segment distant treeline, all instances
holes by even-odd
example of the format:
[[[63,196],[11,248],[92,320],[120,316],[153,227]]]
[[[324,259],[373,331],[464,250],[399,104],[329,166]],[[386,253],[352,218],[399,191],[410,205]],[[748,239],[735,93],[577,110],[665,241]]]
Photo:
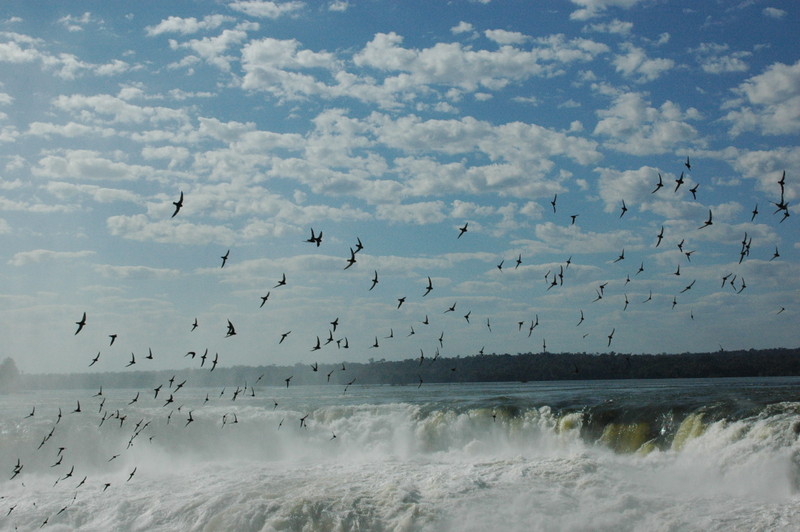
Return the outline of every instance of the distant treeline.
[[[189,368],[175,370],[66,374],[21,374],[19,388],[31,389],[108,388],[133,388],[152,387],[176,375],[177,382],[187,379],[187,387],[255,385],[260,376],[259,386],[285,386],[285,379],[292,376],[291,385],[330,384],[344,385],[352,381],[358,384],[418,385],[421,379],[424,383],[482,382],[600,379],[707,378],[770,376],[800,376],[800,348],[650,355],[565,353],[495,354],[421,360],[417,358],[398,361],[372,360],[367,363],[350,363],[320,364],[315,372],[308,363],[291,366],[248,366],[218,367],[212,372],[207,369]]]

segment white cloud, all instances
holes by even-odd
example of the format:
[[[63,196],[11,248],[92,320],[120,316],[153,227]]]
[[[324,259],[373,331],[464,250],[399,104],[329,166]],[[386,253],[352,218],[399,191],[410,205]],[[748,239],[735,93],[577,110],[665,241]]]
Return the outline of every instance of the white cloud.
[[[79,259],[94,255],[95,251],[56,251],[41,249],[15,253],[7,263],[13,266],[26,266],[30,264],[38,263],[46,261],[61,260],[72,260]]]
[[[98,152],[87,150],[64,150],[63,155],[46,155],[39,160],[37,165],[31,169],[32,174],[38,177],[43,177],[72,180],[132,180],[146,176],[152,176],[153,172],[152,168],[114,161],[101,156]]]
[[[342,12],[347,11],[350,6],[349,2],[345,0],[335,0],[330,3],[328,7],[329,11]]]
[[[776,19],[780,19],[785,17],[787,13],[786,11],[778,8],[771,7],[767,7],[762,10],[763,15],[767,17]]]
[[[38,136],[49,138],[56,135],[68,138],[73,138],[94,136],[107,137],[113,136],[118,133],[113,129],[94,126],[89,126],[71,121],[65,124],[57,124],[41,122],[31,122],[25,135]]]
[[[227,5],[230,9],[244,13],[249,16],[274,19],[287,15],[293,14],[305,7],[305,2],[299,1],[277,2],[257,0],[249,1],[235,1]]]
[[[446,205],[441,201],[435,201],[431,202],[424,202],[409,204],[394,204],[378,205],[376,209],[376,218],[386,220],[392,223],[398,223],[422,225],[442,222],[446,217],[444,210]]]
[[[105,264],[98,264],[93,266],[94,271],[107,278],[124,279],[147,280],[156,279],[160,280],[177,278],[181,273],[178,269],[155,268],[144,266],[121,266]]]
[[[252,24],[240,24],[234,29],[227,29],[217,36],[194,39],[184,43],[179,43],[174,40],[170,40],[170,47],[174,49],[190,49],[198,56],[210,64],[224,71],[229,71],[231,62],[236,59],[234,56],[226,55],[227,50],[232,47],[239,44],[247,38],[247,31],[258,29],[258,24],[250,23]]]
[[[610,7],[619,7],[627,9],[642,1],[643,0],[571,0],[573,4],[581,6],[581,8],[571,13],[570,18],[574,20],[586,20],[600,15]]]
[[[651,107],[644,94],[636,92],[617,94],[610,109],[596,111],[600,119],[594,130],[594,134],[610,138],[606,145],[614,150],[637,155],[643,155],[663,153],[691,140],[696,142],[698,131],[687,121],[700,119],[701,115],[696,109],[690,108],[684,111],[675,103],[666,100],[659,108]]]
[[[595,23],[584,27],[582,31],[587,32],[594,32],[615,34],[622,35],[629,35],[633,27],[633,23],[622,21],[618,19],[613,19],[612,21],[601,23]]]
[[[178,33],[186,35],[200,31],[215,29],[225,23],[236,20],[234,18],[217,14],[205,16],[201,21],[194,17],[184,18],[175,16],[171,16],[163,20],[154,26],[149,26],[145,28],[145,33],[149,36],[156,36],[165,33]]]
[[[94,20],[90,12],[85,12],[80,16],[67,15],[59,19],[58,23],[63,25],[68,31],[73,32],[83,31],[85,25]]]
[[[457,25],[450,28],[451,33],[458,34],[472,32],[474,29],[473,25],[469,23],[464,21],[460,21]]]
[[[769,135],[791,134],[800,131],[800,60],[792,65],[777,63],[772,64],[762,73],[748,79],[739,85],[734,91],[741,98],[726,103],[727,107],[739,107],[727,114],[724,119],[731,123],[730,133],[735,136],[746,131],[758,130]]]
[[[743,59],[749,57],[753,54],[746,51],[728,52],[730,46],[713,43],[702,43],[695,49],[691,50],[695,55],[696,59],[706,73],[715,74],[734,72],[742,72],[748,70],[748,65]]]
[[[519,32],[517,32],[499,29],[487,30],[484,33],[487,38],[499,44],[503,45],[522,44],[530,39],[530,37]]]
[[[644,50],[629,43],[625,43],[621,46],[626,52],[624,55],[620,54],[615,56],[612,62],[618,72],[622,73],[623,76],[631,78],[640,83],[655,80],[664,72],[673,68],[675,65],[674,60],[661,58],[653,59],[648,58]]]
[[[188,117],[185,111],[162,107],[137,106],[115,96],[104,94],[89,96],[78,94],[58,96],[52,103],[55,108],[75,114],[85,120],[92,120],[102,122],[135,124],[148,123],[157,123],[173,121],[182,122],[188,122]]]

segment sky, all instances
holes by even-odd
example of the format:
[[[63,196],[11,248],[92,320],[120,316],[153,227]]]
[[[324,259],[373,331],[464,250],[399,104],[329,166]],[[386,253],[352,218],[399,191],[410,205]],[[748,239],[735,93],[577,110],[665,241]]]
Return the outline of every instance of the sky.
[[[223,366],[408,359],[530,352],[671,353],[800,346],[800,250],[797,199],[800,194],[800,5],[790,1],[693,2],[649,0],[477,1],[204,1],[157,2],[5,2],[0,12],[0,355],[13,358],[23,373],[124,371],[197,367],[205,350]]]

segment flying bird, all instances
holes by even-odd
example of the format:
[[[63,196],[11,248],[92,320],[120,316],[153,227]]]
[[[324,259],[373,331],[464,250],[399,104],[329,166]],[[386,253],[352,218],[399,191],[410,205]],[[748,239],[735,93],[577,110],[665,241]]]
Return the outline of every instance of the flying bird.
[[[429,275],[427,278],[428,282],[424,294],[423,292],[423,297],[428,295],[433,289],[431,278]]]
[[[228,325],[227,326],[227,331],[225,337],[230,337],[237,334],[234,326],[230,320],[227,320]]]
[[[700,229],[704,228],[713,224],[712,219],[713,217],[711,209],[709,209],[708,218],[704,223],[702,227],[697,228]]]
[[[225,255],[221,256],[220,258],[222,259],[221,268],[223,268],[228,260],[230,249],[228,249]]]
[[[84,327],[86,324],[86,313],[84,312],[80,321],[74,323],[79,326],[78,327],[74,334],[76,335],[81,332],[81,331]]]
[[[684,174],[682,171],[679,177],[679,178],[675,180],[676,184],[676,186],[673,192],[677,192],[680,187],[684,182]]]
[[[355,253],[351,246],[350,251],[350,257],[351,258],[347,259],[347,264],[344,268],[344,270],[349,269],[352,265],[356,263]]]
[[[172,202],[175,207],[175,209],[172,215],[173,219],[176,216],[182,207],[183,206],[184,196],[183,192],[181,190],[179,200],[175,202]]]
[[[286,275],[287,274],[283,273],[282,278],[273,288],[278,288],[276,287],[284,286],[287,284],[286,281]]]
[[[457,238],[461,238],[462,235],[467,232],[468,228],[468,222],[466,222],[463,227],[461,227],[459,231],[460,231],[457,237]]]
[[[659,179],[655,187],[655,188],[651,193],[651,194],[656,192],[665,185],[663,185],[663,180],[661,175],[659,172],[658,177]]]

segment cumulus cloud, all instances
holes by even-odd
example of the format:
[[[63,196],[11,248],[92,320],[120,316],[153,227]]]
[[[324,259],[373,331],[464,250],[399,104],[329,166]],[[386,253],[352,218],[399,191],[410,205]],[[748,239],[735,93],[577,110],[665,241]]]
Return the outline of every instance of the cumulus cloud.
[[[752,56],[751,52],[743,51],[729,52],[729,46],[725,44],[709,43],[701,43],[700,46],[692,50],[698,63],[706,73],[715,74],[746,71],[749,67],[744,59]]]
[[[685,111],[677,104],[668,100],[658,107],[652,107],[645,94],[634,92],[627,92],[616,95],[610,108],[596,112],[600,119],[595,127],[594,134],[609,138],[605,145],[615,150],[630,154],[643,155],[663,153],[697,138],[697,130],[688,121],[701,119],[700,113],[695,108],[689,108]]]
[[[622,21],[618,19],[613,19],[612,21],[600,23],[596,23],[585,26],[582,31],[587,32],[593,32],[614,34],[623,35],[629,35],[633,27],[633,23]]]
[[[740,97],[726,103],[726,107],[734,108],[723,118],[731,124],[730,133],[735,136],[747,131],[757,130],[767,135],[793,134],[800,131],[800,60],[791,65],[775,63],[767,67],[765,71],[744,81],[733,91]]]
[[[664,72],[671,69],[675,66],[675,62],[671,59],[658,58],[654,59],[649,58],[644,50],[629,43],[623,43],[622,48],[626,53],[616,55],[612,61],[616,71],[621,73],[625,77],[631,78],[635,81],[641,83],[655,80]]]
[[[209,15],[200,20],[194,17],[185,18],[176,16],[171,16],[163,20],[154,26],[149,26],[145,28],[145,33],[149,36],[156,36],[165,33],[177,33],[187,35],[201,31],[215,29],[225,23],[235,20],[234,18],[217,14],[215,15]]]
[[[282,16],[294,14],[305,7],[305,2],[299,1],[278,2],[258,0],[251,0],[249,1],[235,1],[228,4],[228,8],[245,14],[249,16],[274,19],[278,18]]]
[[[642,1],[643,0],[571,0],[573,4],[580,6],[580,9],[574,11],[570,14],[570,18],[574,20],[586,20],[601,15],[610,7],[619,7],[627,9]]]

